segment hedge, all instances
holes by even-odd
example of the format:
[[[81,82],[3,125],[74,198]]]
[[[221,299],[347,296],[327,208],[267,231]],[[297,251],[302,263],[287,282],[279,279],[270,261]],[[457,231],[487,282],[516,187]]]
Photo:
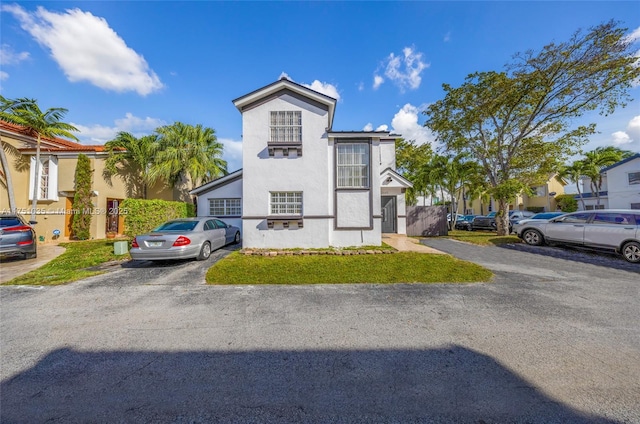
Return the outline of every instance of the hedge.
[[[195,216],[195,206],[189,203],[173,201],[136,199],[125,199],[120,205],[122,213],[125,214],[125,235],[132,237],[149,231],[166,221],[172,219]]]
[[[562,194],[564,195],[559,195],[555,197],[558,206],[562,212],[573,212],[578,210],[578,204],[573,194]]]

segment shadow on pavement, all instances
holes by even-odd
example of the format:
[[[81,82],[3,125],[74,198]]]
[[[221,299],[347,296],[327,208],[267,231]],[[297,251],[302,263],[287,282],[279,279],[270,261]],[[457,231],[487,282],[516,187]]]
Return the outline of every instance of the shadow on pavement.
[[[2,401],[0,421],[9,423],[54,422],[378,422],[518,422],[607,423],[612,421],[584,414],[547,396],[535,387],[488,356],[456,345],[447,348],[428,350],[362,350],[276,351],[270,350],[231,352],[215,351],[175,352],[141,351],[115,351],[81,352],[69,349],[56,350],[44,357],[33,367],[1,383]]]
[[[531,246],[524,243],[497,244],[498,247],[512,250],[561,259],[582,263],[600,266],[640,273],[640,264],[630,263],[626,261],[619,255],[614,252],[583,249],[566,246],[561,247],[547,246]]]

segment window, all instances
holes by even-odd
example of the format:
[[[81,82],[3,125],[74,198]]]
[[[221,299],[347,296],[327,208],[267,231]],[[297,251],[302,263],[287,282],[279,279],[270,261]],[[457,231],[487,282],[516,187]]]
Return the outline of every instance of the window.
[[[341,143],[337,145],[337,188],[369,188],[369,143]]]
[[[630,209],[639,210],[640,210],[640,203],[631,203],[630,205]]]
[[[209,216],[241,216],[241,199],[237,198],[230,198],[228,199],[209,199]]]
[[[302,192],[270,192],[270,215],[302,215]]]
[[[302,143],[301,111],[272,111],[270,114],[270,142],[295,143]]]
[[[40,174],[40,199],[48,199],[49,179],[49,161],[47,160],[42,164],[42,168]]]
[[[630,172],[628,175],[629,186],[630,185],[640,184],[640,172]]]
[[[635,216],[631,214],[617,213],[596,213],[593,220],[593,223],[599,223],[625,225],[635,225]]]
[[[600,210],[605,209],[605,206],[603,205],[586,205],[585,210]]]
[[[591,215],[593,214],[589,213],[573,213],[575,214],[566,215],[554,220],[554,222],[573,223],[586,223]]]

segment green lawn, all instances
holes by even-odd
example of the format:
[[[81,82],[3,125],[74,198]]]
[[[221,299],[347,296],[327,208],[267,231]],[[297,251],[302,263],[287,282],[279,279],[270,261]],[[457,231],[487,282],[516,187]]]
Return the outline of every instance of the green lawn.
[[[123,240],[95,240],[63,243],[59,245],[66,248],[64,253],[43,266],[11,280],[3,284],[10,285],[59,285],[103,273],[103,271],[85,269],[116,260],[130,260],[129,254],[118,256],[113,254],[113,242]]]
[[[483,231],[469,231],[453,230],[448,232],[448,238],[480,245],[495,245],[511,243],[520,243],[521,241],[516,235],[502,236],[497,236],[495,232]]]
[[[469,282],[490,281],[492,273],[479,265],[459,260],[447,255],[441,255],[406,252],[391,254],[339,256],[329,255],[293,256],[276,256],[272,257],[244,255],[240,252],[234,252],[210,268],[206,276],[207,283],[221,285],[266,284],[330,284],[353,283],[408,283]]]

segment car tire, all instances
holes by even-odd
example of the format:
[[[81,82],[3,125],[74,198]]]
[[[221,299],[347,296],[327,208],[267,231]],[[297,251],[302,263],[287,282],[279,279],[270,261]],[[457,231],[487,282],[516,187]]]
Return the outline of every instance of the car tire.
[[[203,244],[199,255],[196,259],[199,261],[203,261],[208,259],[211,255],[211,246],[209,242],[204,242],[204,244]]]
[[[239,244],[241,240],[240,233],[238,232],[237,231],[234,237],[234,242],[232,243],[236,244]]]
[[[522,238],[525,243],[529,245],[535,246],[539,246],[544,244],[544,239],[542,235],[539,231],[531,229],[527,229],[522,234]]]
[[[632,241],[623,245],[621,251],[623,258],[629,262],[634,263],[640,263],[640,243]]]

